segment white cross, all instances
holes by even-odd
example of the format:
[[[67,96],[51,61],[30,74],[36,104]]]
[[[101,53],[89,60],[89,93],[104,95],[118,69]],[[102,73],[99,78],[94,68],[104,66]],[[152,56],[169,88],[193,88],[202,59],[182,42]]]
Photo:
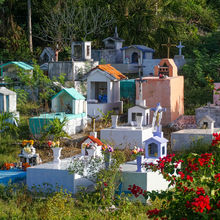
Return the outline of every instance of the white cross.
[[[180,57],[182,54],[182,48],[183,48],[186,46],[182,45],[181,41],[180,41],[178,46],[175,46],[179,49],[179,53]]]
[[[156,126],[156,131],[158,132],[162,131],[159,129],[161,129],[160,122],[161,124],[162,114],[162,113],[166,111],[166,108],[162,108],[160,104],[159,102],[156,107],[157,108],[152,108],[149,110],[154,111],[154,112],[152,123],[152,127],[154,132]]]

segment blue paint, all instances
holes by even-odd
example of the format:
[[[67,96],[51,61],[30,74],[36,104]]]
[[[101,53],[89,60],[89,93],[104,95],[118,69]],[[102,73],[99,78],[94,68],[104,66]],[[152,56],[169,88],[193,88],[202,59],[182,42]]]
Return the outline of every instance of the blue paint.
[[[26,179],[26,172],[18,169],[15,169],[11,170],[0,170],[0,184],[7,185],[10,180],[13,183],[17,183],[15,182],[21,181],[25,179]]]

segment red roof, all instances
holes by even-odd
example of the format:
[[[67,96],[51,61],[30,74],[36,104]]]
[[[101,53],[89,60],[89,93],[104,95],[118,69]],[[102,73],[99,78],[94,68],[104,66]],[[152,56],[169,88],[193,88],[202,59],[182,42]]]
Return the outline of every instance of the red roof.
[[[119,80],[128,78],[112,66],[109,64],[101,64],[103,65],[99,65],[93,69],[100,69],[108,73],[113,76],[117,79]]]
[[[88,136],[86,139],[88,138],[93,141],[93,142],[98,144],[98,146],[102,146],[103,144],[99,139],[94,137],[95,136]]]

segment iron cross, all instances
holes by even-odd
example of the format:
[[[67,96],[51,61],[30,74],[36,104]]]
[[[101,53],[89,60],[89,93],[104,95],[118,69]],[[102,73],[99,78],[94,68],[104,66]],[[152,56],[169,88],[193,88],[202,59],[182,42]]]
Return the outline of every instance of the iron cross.
[[[166,46],[167,48],[167,58],[171,57],[170,56],[170,48],[176,46],[176,44],[171,44],[170,41],[170,37],[168,37],[168,41],[167,44],[162,44],[162,46]]]

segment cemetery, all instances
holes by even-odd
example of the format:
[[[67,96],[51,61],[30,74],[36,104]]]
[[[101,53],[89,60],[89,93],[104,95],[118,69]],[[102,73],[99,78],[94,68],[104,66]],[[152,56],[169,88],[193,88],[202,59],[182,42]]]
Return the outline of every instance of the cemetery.
[[[169,2],[157,1],[115,1],[111,3],[101,0],[97,3],[93,1],[33,1],[29,0],[25,2],[0,0],[0,22],[3,28],[0,32],[0,204],[0,219],[157,219],[220,219],[220,76],[220,48],[219,15],[220,5],[215,1],[194,2],[173,0]]]

